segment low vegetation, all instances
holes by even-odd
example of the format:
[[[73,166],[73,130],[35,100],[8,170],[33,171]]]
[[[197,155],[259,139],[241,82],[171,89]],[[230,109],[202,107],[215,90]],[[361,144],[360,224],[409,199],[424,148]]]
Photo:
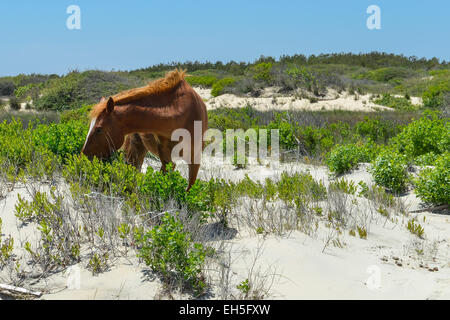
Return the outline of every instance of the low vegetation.
[[[315,236],[319,227],[326,228],[323,252],[330,246],[343,247],[342,234],[369,239],[372,219],[395,220],[397,215],[408,215],[397,196],[411,189],[425,203],[432,205],[450,205],[450,126],[446,111],[448,100],[448,64],[432,59],[414,59],[401,56],[373,53],[365,55],[284,56],[277,60],[264,56],[253,63],[192,63],[163,65],[127,72],[74,71],[64,76],[21,75],[16,77],[0,78],[0,94],[13,97],[13,102],[28,102],[39,110],[52,110],[47,113],[2,112],[0,126],[0,200],[19,183],[27,192],[18,195],[14,210],[17,219],[23,226],[34,227],[39,237],[37,242],[14,243],[14,239],[6,234],[0,218],[0,270],[10,270],[11,283],[19,284],[64,270],[71,265],[80,264],[96,275],[109,269],[118,258],[134,256],[146,264],[151,276],[158,278],[165,287],[191,293],[196,298],[208,292],[212,284],[208,276],[208,264],[221,262],[212,268],[224,268],[223,252],[212,247],[211,238],[236,228],[264,238],[266,234],[285,235],[296,230]],[[166,175],[149,167],[142,173],[126,163],[122,152],[116,152],[109,161],[91,160],[80,154],[88,129],[88,113],[92,105],[102,96],[139,85],[164,74],[166,70],[175,67],[186,68],[191,75],[187,80],[191,85],[211,88],[213,96],[228,93],[258,95],[259,89],[275,85],[286,91],[305,91],[315,99],[323,97],[327,89],[350,90],[357,94],[373,92],[373,102],[396,109],[371,113],[336,111],[300,112],[258,111],[249,106],[240,109],[220,108],[208,112],[209,127],[220,129],[278,129],[283,162],[299,161],[327,165],[331,182],[326,185],[307,172],[281,172],[279,178],[254,181],[247,175],[236,181],[214,178],[197,181],[187,193],[187,180],[169,164]],[[267,293],[253,273],[232,287],[244,298],[263,298]],[[375,184],[358,183],[338,177],[358,168],[366,162]],[[249,165],[250,154],[235,152],[230,164],[241,172]],[[416,220],[408,218],[406,228],[419,238],[424,238],[424,229]],[[408,95],[423,96],[423,106],[413,105]],[[26,256],[18,256],[17,245],[25,251]],[[212,226],[217,229],[213,235],[204,230]],[[356,214],[364,204],[363,215]],[[428,76],[434,77],[427,82],[421,79]]]
[[[22,75],[0,78],[0,96],[16,97],[20,102],[30,102],[37,110],[64,110],[76,108],[84,104],[97,103],[101,97],[111,95],[119,91],[142,85],[151,80],[163,76],[165,72],[175,68],[186,69],[191,76],[186,79],[191,85],[212,88],[213,97],[225,93],[258,95],[261,88],[269,86],[277,86],[284,92],[300,90],[308,93],[310,99],[315,100],[322,97],[330,87],[340,92],[344,90],[360,94],[367,92],[384,95],[374,102],[401,110],[411,110],[417,108],[406,98],[394,97],[394,94],[423,97],[424,107],[445,110],[449,102],[449,82],[450,74],[447,62],[436,59],[421,59],[377,52],[365,54],[329,54],[305,56],[301,55],[283,56],[278,59],[262,56],[253,62],[193,62],[162,64],[138,70],[105,72],[96,70],[81,72],[75,70],[63,76],[51,75]]]

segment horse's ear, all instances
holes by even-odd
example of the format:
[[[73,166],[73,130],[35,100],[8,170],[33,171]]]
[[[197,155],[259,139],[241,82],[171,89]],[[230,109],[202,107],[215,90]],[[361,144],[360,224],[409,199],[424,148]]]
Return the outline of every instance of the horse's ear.
[[[106,101],[106,98],[103,96],[102,95],[100,102],[102,102]]]
[[[114,109],[114,101],[112,97],[110,97],[107,102],[107,104],[106,109],[108,113],[111,113]]]

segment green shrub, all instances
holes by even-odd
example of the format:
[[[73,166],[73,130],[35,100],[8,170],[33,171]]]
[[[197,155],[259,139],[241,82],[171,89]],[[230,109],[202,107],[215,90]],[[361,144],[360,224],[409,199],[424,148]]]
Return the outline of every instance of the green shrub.
[[[79,153],[84,142],[87,127],[77,122],[70,122],[62,124],[52,124],[48,125],[40,124],[38,120],[29,123],[28,127],[24,130],[22,120],[13,118],[10,123],[4,122],[0,124],[0,157],[4,157],[13,166],[17,169],[26,169],[27,173],[34,177],[38,178],[44,176],[48,177],[53,176],[52,169],[48,166],[54,166],[70,155]]]
[[[410,159],[432,152],[436,154],[440,154],[448,149],[450,145],[450,122],[446,119],[442,119],[438,117],[438,113],[433,113],[427,112],[423,117],[410,123],[402,132],[393,139],[393,142],[399,152],[406,154]]]
[[[186,81],[192,86],[198,86],[210,88],[211,87],[217,82],[217,78],[213,76],[188,76],[190,77],[186,77]]]
[[[358,163],[363,161],[367,159],[365,155],[362,151],[361,147],[353,144],[348,144],[346,145],[338,145],[329,152],[326,157],[326,163],[330,171],[336,174],[342,174],[347,172],[356,167]]]
[[[14,93],[15,89],[15,85],[13,81],[2,79],[0,79],[0,96],[12,96]]]
[[[356,133],[371,140],[375,142],[379,142],[386,143],[389,137],[392,136],[392,131],[395,129],[387,123],[382,121],[379,119],[373,119],[365,117],[363,121],[358,122],[355,126]]]
[[[230,86],[235,83],[235,79],[233,78],[224,78],[217,81],[212,85],[212,89],[211,94],[212,96],[216,97],[222,94],[225,87]]]
[[[93,105],[86,105],[77,109],[69,110],[67,110],[61,113],[61,120],[60,118],[61,123],[65,123],[73,121],[78,121],[86,125],[88,125],[90,121],[89,116],[89,111],[91,110],[92,106]]]
[[[143,174],[130,165],[124,162],[123,154],[117,153],[108,161],[102,161],[95,157],[92,161],[83,155],[68,155],[67,162],[63,167],[62,174],[68,183],[75,183],[88,190],[119,196],[124,196],[130,200],[126,205],[135,206],[139,206],[139,198],[144,198],[149,210],[162,210],[167,202],[174,199],[179,208],[186,207],[191,213],[198,212],[203,214],[199,217],[202,222],[207,218],[207,212],[211,210],[212,201],[209,196],[207,183],[197,180],[187,194],[186,189],[188,184],[178,171],[174,171],[172,165],[167,165],[167,172],[156,171],[151,167],[147,167],[147,172]],[[138,212],[141,208],[135,208]]]
[[[141,180],[141,175],[133,166],[126,164],[120,155],[114,157],[110,162],[102,161],[95,157],[91,162],[84,154],[78,155],[68,156],[62,173],[67,182],[74,182],[93,191],[102,192],[106,192],[113,195],[125,195],[130,194],[136,191],[137,187]]]
[[[436,160],[438,156],[433,152],[428,152],[428,153],[421,155],[415,158],[414,161],[415,164],[421,166],[426,166],[433,165]]]
[[[283,171],[280,181],[277,182],[277,186],[278,196],[280,199],[289,203],[294,200],[299,201],[297,200],[303,201],[307,200],[314,201],[318,201],[322,200],[326,198],[327,192],[322,182],[318,182],[308,173],[295,173],[290,175]]]
[[[444,82],[439,84],[429,86],[422,96],[423,101],[423,105],[426,107],[433,108],[438,108],[444,105],[444,95],[450,91],[450,86],[448,83]]]
[[[271,72],[274,65],[270,62],[263,62],[256,65],[252,68],[253,75],[253,79],[258,81],[262,81],[268,84],[271,82],[272,78]]]
[[[124,90],[142,85],[141,81],[131,76],[118,72],[106,72],[94,70],[90,70],[82,73],[75,71],[70,73],[63,77],[50,80],[42,90],[40,97],[34,102],[37,110],[51,110],[60,111],[77,108],[83,105],[97,103],[102,96],[110,96]]]
[[[427,203],[438,204],[450,204],[450,152],[446,152],[438,158],[434,164],[434,168],[426,168],[421,171],[415,182],[416,187],[415,192],[421,200]]]
[[[294,88],[299,87],[307,89],[309,91],[313,92],[316,87],[317,89],[318,85],[317,80],[315,76],[304,67],[293,67],[286,70],[286,73],[292,78],[294,82],[292,87]],[[312,97],[309,99],[313,99],[316,103],[317,102],[317,98]]]
[[[9,124],[5,119],[0,125],[0,156],[2,156],[10,162],[14,166],[18,168],[23,168],[27,163],[31,161],[34,149],[31,127],[24,129],[23,128],[22,120],[13,118]]]
[[[179,205],[183,204],[185,202],[186,190],[188,184],[178,171],[174,171],[172,165],[168,163],[167,168],[167,174],[160,171],[155,171],[152,167],[148,167],[146,173],[143,177],[138,186],[139,191],[149,197],[157,209],[162,209],[164,203],[171,199],[175,199]]]
[[[237,201],[238,196],[235,191],[235,185],[226,181],[222,179],[211,179],[208,184],[208,196],[211,202],[212,208],[211,212],[214,216],[218,218],[220,223],[225,227],[228,227],[228,216],[235,205]]]
[[[41,181],[43,180],[52,181],[60,172],[61,162],[61,158],[46,148],[42,147],[38,147],[33,150],[31,161],[30,161],[25,164],[24,173],[25,175]]]
[[[401,83],[403,79],[404,79],[411,75],[411,71],[405,68],[397,67],[386,67],[373,70],[361,75],[360,78],[365,78],[370,79],[375,81],[386,82],[396,85]]]
[[[375,143],[370,140],[369,141],[360,146],[359,147],[360,153],[359,162],[370,162],[374,160],[386,147],[384,145],[380,145]]]
[[[176,218],[166,213],[162,219],[161,225],[155,227],[144,236],[138,256],[155,272],[161,275],[164,281],[176,280],[192,286],[198,295],[206,289],[206,283],[204,282],[203,271],[206,254],[206,250],[202,244],[193,242],[189,234],[185,232],[182,223]]]
[[[337,144],[353,142],[357,140],[354,131],[349,124],[339,121],[340,122],[326,124],[324,127],[306,126],[300,126],[296,127],[298,133],[298,137],[301,143],[310,154],[320,154],[322,155],[329,151]]]
[[[188,210],[192,212],[197,212],[204,213],[200,217],[200,223],[206,222],[207,217],[209,216],[209,212],[213,210],[212,204],[212,200],[209,195],[209,183],[198,179],[194,184],[189,191],[185,196],[186,205]]]
[[[412,219],[408,221],[407,228],[411,233],[416,235],[420,238],[423,239],[424,237],[424,228],[418,223],[416,223],[415,219]]]
[[[357,230],[359,235],[361,239],[367,239],[367,231],[365,227],[364,226],[362,227],[357,226]]]
[[[236,109],[238,108],[228,108],[224,107],[213,110],[208,111],[208,126],[211,128],[215,128],[225,132],[228,129],[242,129],[246,130],[252,127],[256,127],[256,124],[259,120],[255,110],[249,106],[245,106],[247,107]]]
[[[415,110],[416,108],[411,102],[410,100],[403,97],[395,97],[389,94],[382,94],[384,95],[380,98],[374,100],[374,103],[395,109],[402,110]]]
[[[289,150],[296,148],[298,144],[295,135],[295,126],[290,123],[286,120],[286,113],[279,113],[275,115],[275,119],[268,124],[266,128],[268,129],[268,141],[272,140],[271,139],[270,134],[270,130],[275,129],[279,129],[279,142],[282,149]]]
[[[244,179],[235,184],[236,191],[238,194],[245,195],[251,198],[260,198],[264,196],[266,194],[264,186],[261,183],[251,180],[247,174],[246,173]]]
[[[355,184],[353,180],[349,180],[349,181],[343,178],[330,183],[329,188],[331,190],[345,193],[355,195],[358,189],[357,190],[357,185]]]
[[[87,126],[85,123],[77,121],[71,121],[66,123],[43,125],[38,125],[33,131],[33,140],[35,145],[43,146],[62,158],[65,159],[68,155],[80,153],[86,137],[87,131]]]
[[[11,97],[9,101],[10,108],[13,110],[17,110],[16,111],[21,109],[21,105],[19,100],[15,97]]]
[[[385,150],[373,161],[371,166],[369,169],[375,181],[378,185],[382,186],[395,193],[401,193],[406,190],[408,181],[408,177],[406,161],[404,156],[394,152],[391,150]]]
[[[0,232],[0,270],[4,268],[3,267],[7,265],[7,264],[13,256],[14,246],[14,240],[15,239],[10,236],[4,240],[2,239],[2,235]]]

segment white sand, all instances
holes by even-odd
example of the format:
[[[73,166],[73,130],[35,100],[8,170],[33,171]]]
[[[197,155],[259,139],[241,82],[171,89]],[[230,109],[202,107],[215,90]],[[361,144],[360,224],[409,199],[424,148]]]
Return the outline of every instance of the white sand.
[[[365,111],[370,112],[380,110],[391,110],[393,109],[375,104],[369,100],[371,95],[356,95],[351,95],[346,92],[339,94],[334,90],[330,89],[326,97],[312,104],[309,99],[304,99],[296,98],[291,95],[288,96],[275,93],[273,88],[266,88],[260,97],[242,97],[231,94],[224,94],[217,97],[211,97],[211,89],[198,88],[194,88],[204,100],[208,110],[224,107],[235,108],[241,108],[249,105],[258,110],[265,111],[273,109],[282,110],[305,110],[314,111],[337,110],[360,111]]]
[[[246,278],[258,245],[263,243],[263,250],[256,264],[262,275],[272,272],[276,273],[269,298],[280,299],[450,299],[450,220],[449,216],[425,212],[417,215],[418,220],[425,229],[425,240],[420,240],[406,229],[405,225],[410,217],[397,216],[396,223],[381,218],[371,223],[366,240],[351,236],[345,231],[340,237],[343,247],[327,246],[324,250],[324,239],[329,230],[322,225],[316,235],[312,237],[298,231],[282,236],[249,234],[245,232],[237,233],[235,237],[225,242],[231,250],[231,287],[237,295],[235,285]],[[130,252],[128,259],[120,258],[109,270],[95,277],[80,263],[80,288],[67,289],[70,271],[58,273],[35,284],[32,288],[49,290],[42,299],[149,299],[168,298],[161,294],[161,284],[157,278],[147,278],[146,273],[147,268]],[[216,171],[212,159],[205,159],[200,174],[200,178],[218,177],[235,180],[242,179],[246,173],[253,179],[277,178],[283,171],[310,171],[313,176],[327,185],[330,180],[325,167],[300,164],[282,164],[278,169],[251,164],[248,169],[238,170],[227,164]],[[21,241],[36,241],[35,226],[19,227],[14,214],[14,207],[18,193],[26,196],[25,189],[18,187],[7,195],[6,199],[0,200],[0,216],[3,220],[3,233],[14,235],[16,247],[19,251]],[[344,178],[371,183],[371,176],[366,172],[367,164],[362,165]],[[216,266],[209,274],[213,284],[210,299],[220,298],[218,285],[219,273]],[[421,202],[410,192],[404,199],[412,210],[417,209]],[[414,249],[418,242],[424,247],[424,254],[418,255]],[[147,163],[156,169],[160,167],[159,162],[147,159]],[[184,176],[187,172],[186,165],[179,163],[178,167]],[[369,284],[378,277],[380,286],[375,288]],[[363,215],[365,199],[359,198],[361,203],[361,213]],[[184,295],[175,294],[173,298],[188,298]],[[435,266],[439,270],[434,272],[427,270]],[[371,277],[370,270],[380,271]],[[217,245],[219,241],[212,241],[211,245]],[[236,214],[246,214],[241,211]]]

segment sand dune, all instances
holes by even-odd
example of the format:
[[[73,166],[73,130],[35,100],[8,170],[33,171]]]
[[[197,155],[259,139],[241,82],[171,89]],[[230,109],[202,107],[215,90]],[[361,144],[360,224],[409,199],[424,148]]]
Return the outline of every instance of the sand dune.
[[[416,215],[425,230],[425,239],[421,240],[407,230],[405,225],[410,217],[398,215],[393,222],[379,215],[369,220],[367,240],[344,233],[339,237],[341,246],[325,245],[330,231],[323,223],[312,236],[299,231],[288,232],[282,235],[259,234],[231,223],[231,228],[238,230],[230,239],[211,239],[211,245],[217,247],[221,245],[228,254],[223,256],[230,261],[230,293],[239,296],[235,286],[248,276],[249,268],[255,263],[254,273],[272,283],[265,298],[276,299],[450,299],[450,216],[424,212]],[[162,293],[162,286],[158,278],[148,277],[148,269],[136,259],[134,251],[130,251],[127,258],[120,258],[113,263],[109,270],[93,277],[83,264],[70,268],[79,268],[80,287],[68,288],[68,280],[73,269],[68,269],[30,285],[34,289],[46,290],[43,299],[150,299],[169,298]],[[226,179],[239,180],[247,174],[253,180],[263,180],[267,177],[276,178],[283,172],[309,171],[314,178],[328,185],[330,178],[325,167],[297,163],[282,164],[278,167],[269,167],[253,164],[246,169],[236,171],[232,165],[224,165],[218,171],[213,160],[206,158],[201,169],[200,178],[206,179],[212,176]],[[19,193],[26,198],[26,190],[18,186],[0,202],[0,215],[3,220],[3,233],[15,236],[15,248],[19,251],[24,241],[36,241],[36,226],[30,225],[21,228],[14,214],[14,205]],[[215,264],[208,273],[212,286],[207,298],[216,299],[221,297],[221,271]],[[358,169],[344,176],[348,180],[371,182],[371,178],[367,171],[367,164],[362,164]],[[364,218],[371,209],[367,199],[355,197],[359,209],[354,211],[354,216]],[[420,201],[410,192],[402,198],[409,210],[418,209]],[[246,200],[232,213],[236,216],[245,215],[250,200]],[[158,169],[160,165],[158,161],[147,159],[145,164]],[[186,294],[172,294],[173,299],[190,298]],[[187,173],[186,165],[179,163],[178,167],[183,175]],[[418,254],[417,247],[423,248],[423,253]]]
[[[224,94],[217,97],[212,97],[210,89],[198,88],[194,88],[204,100],[208,110],[224,107],[235,108],[241,108],[248,105],[260,111],[271,110],[307,110],[311,111],[334,110],[361,111],[371,112],[379,110],[391,110],[393,109],[375,104],[370,100],[371,94],[361,95],[352,95],[346,92],[340,94],[330,88],[326,96],[313,103],[309,99],[303,98],[297,98],[292,95],[284,95],[275,93],[273,88],[266,88],[260,97],[242,97],[231,94]],[[412,100],[414,104],[419,104],[421,99],[414,97]]]

